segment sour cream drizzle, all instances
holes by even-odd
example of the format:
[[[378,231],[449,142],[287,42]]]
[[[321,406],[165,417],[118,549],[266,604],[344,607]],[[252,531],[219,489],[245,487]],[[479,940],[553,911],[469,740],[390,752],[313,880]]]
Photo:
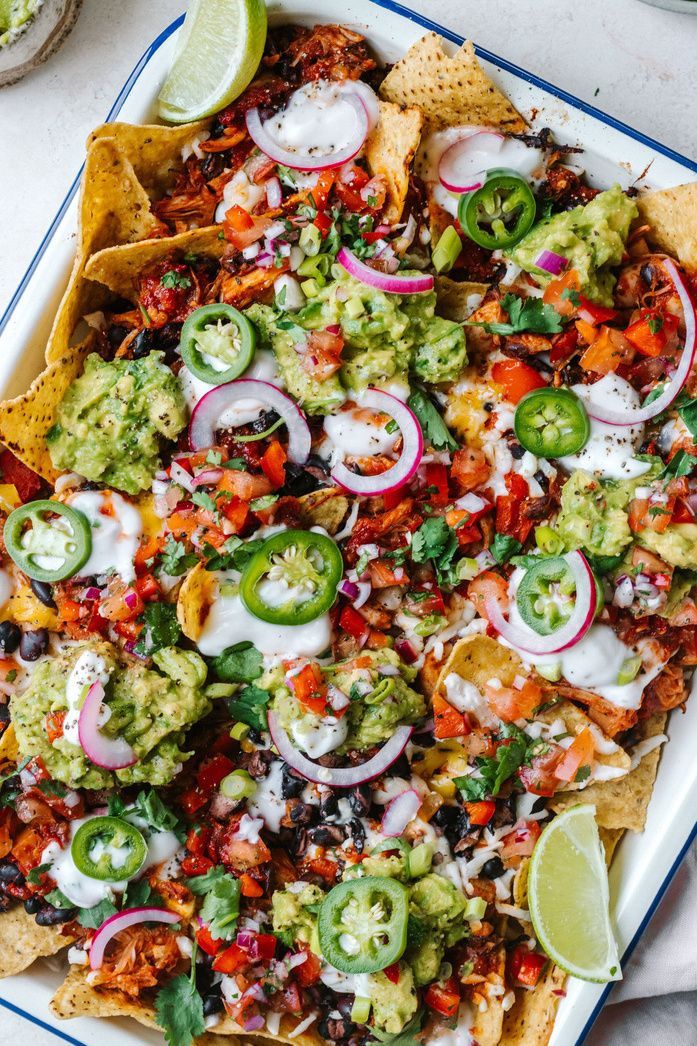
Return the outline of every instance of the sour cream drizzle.
[[[222,414],[219,423],[220,428],[240,426],[255,421],[264,410],[268,409],[266,404],[251,398],[238,401]],[[280,375],[275,357],[271,351],[257,350],[254,359],[244,375],[245,378],[266,381],[281,389],[286,387]],[[194,376],[185,365],[178,374],[186,402],[191,412],[201,398],[217,386],[211,385]],[[205,361],[215,368],[221,370],[226,369],[229,365],[206,354]]]
[[[356,111],[346,100],[346,90],[340,82],[317,80],[302,87],[293,93],[286,107],[264,124],[264,130],[287,152],[299,154],[299,161],[303,156],[320,157],[329,157],[347,148],[356,137]]]
[[[64,721],[62,739],[80,747],[78,729],[78,719],[83,700],[90,686],[99,680],[104,687],[109,679],[109,673],[104,659],[93,651],[88,649],[80,655],[66,681],[66,698],[68,705],[68,712]],[[110,709],[103,704],[98,723],[100,728],[107,722],[111,714]]]
[[[112,491],[80,491],[67,498],[67,504],[83,513],[91,524],[92,550],[89,558],[80,571],[79,576],[84,577],[103,575],[113,570],[127,583],[135,578],[134,559],[143,530],[142,518],[138,509],[119,494]]]
[[[557,460],[570,471],[584,469],[606,479],[620,480],[637,478],[649,470],[651,463],[635,460],[634,454],[644,438],[645,425],[641,424],[619,427],[602,422],[590,417],[591,434],[588,443],[576,454],[562,457]],[[641,402],[639,395],[627,381],[614,373],[610,373],[593,385],[575,384],[572,389],[586,405],[590,404],[626,414],[639,407]]]

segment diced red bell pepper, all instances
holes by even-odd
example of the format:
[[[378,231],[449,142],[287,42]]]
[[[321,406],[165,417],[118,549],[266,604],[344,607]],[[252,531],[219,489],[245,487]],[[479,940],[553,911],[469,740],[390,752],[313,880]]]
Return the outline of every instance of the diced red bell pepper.
[[[555,775],[560,781],[567,782],[574,781],[579,770],[583,767],[590,767],[594,757],[595,745],[593,736],[589,728],[584,728],[574,739],[555,769]]]
[[[197,774],[197,780],[198,788],[205,794],[212,792],[220,783],[235,767],[231,759],[223,754],[218,754],[203,764]]]
[[[213,969],[220,973],[227,975],[232,975],[250,964],[250,958],[247,952],[242,949],[235,942],[221,953],[217,955],[213,962]]]
[[[24,503],[35,497],[41,489],[43,484],[42,478],[22,462],[9,450],[5,449],[0,452],[0,472],[4,482],[15,486],[19,499]]]
[[[677,331],[679,322],[677,317],[654,308],[641,310],[639,318],[624,330],[624,336],[642,355],[650,357],[659,357],[665,352],[670,340]]]
[[[137,575],[145,574],[151,569],[153,561],[160,551],[162,550],[164,541],[163,537],[158,535],[147,539],[138,549],[135,554],[134,561],[135,569]]]
[[[184,812],[191,816],[197,813],[208,802],[208,797],[204,795],[197,788],[193,787],[180,794],[178,802]]]
[[[471,825],[484,826],[490,821],[494,814],[496,806],[494,800],[483,800],[481,801],[464,803]]]
[[[157,601],[161,593],[160,587],[158,581],[152,574],[146,573],[136,579],[134,586],[141,599],[145,602]]]
[[[287,455],[281,444],[276,440],[272,440],[261,459],[261,466],[264,473],[276,489],[282,487],[286,481],[285,465],[287,460]]]
[[[367,622],[357,610],[350,606],[345,606],[342,611],[339,619],[340,627],[355,639],[359,643],[365,642],[370,632],[370,628]]]
[[[467,715],[460,712],[447,702],[441,695],[436,692],[433,697],[432,704],[434,719],[434,736],[438,739],[444,739],[465,736],[471,733],[471,723]]]
[[[219,503],[224,516],[232,525],[235,534],[240,534],[246,524],[249,514],[249,504],[233,494],[231,498],[223,500]]]
[[[321,969],[321,961],[311,950],[307,949],[303,951],[306,956],[306,961],[298,966],[294,967],[294,973],[296,981],[303,987],[309,987],[315,984],[319,981]]]
[[[330,169],[321,172],[316,183],[311,192],[312,198],[315,208],[319,211],[323,211],[326,207],[331,190],[337,178],[337,171]]]
[[[240,877],[241,892],[242,896],[250,898],[258,898],[264,896],[264,889],[262,885],[248,873],[243,873]]]
[[[186,839],[186,849],[192,854],[197,855],[206,854],[208,846],[212,833],[212,829],[201,827],[189,829]]]
[[[319,212],[316,216],[313,222],[314,226],[318,228],[323,239],[327,236],[332,226],[332,219],[323,212]]]
[[[390,982],[394,984],[398,984],[400,977],[400,962],[396,962],[383,970],[383,972]]]
[[[404,497],[404,492],[403,488],[397,488],[399,489],[387,491],[383,496],[383,503],[385,511],[390,511],[396,508],[400,504]]]
[[[326,714],[327,704],[327,695],[328,687],[317,662],[310,662],[299,671],[290,675],[289,682],[294,695],[300,704],[310,712],[320,715]]]
[[[507,359],[495,363],[492,369],[492,375],[493,381],[502,386],[505,397],[509,402],[516,404],[529,392],[539,388],[545,387],[547,383],[539,372],[521,360],[513,359]]]
[[[436,982],[430,985],[425,994],[424,1001],[428,1007],[446,1018],[454,1018],[458,1012],[460,1001],[460,995],[457,979],[453,976],[443,983]]]
[[[578,317],[583,321],[593,326],[597,326],[605,323],[609,323],[618,317],[618,311],[612,308],[602,306],[591,301],[581,294],[578,299],[580,303],[577,312]]]
[[[277,938],[272,934],[255,933],[252,941],[247,950],[251,958],[255,961],[268,961],[274,958],[277,945]]]
[[[222,940],[217,940],[213,939],[209,929],[205,926],[201,926],[196,933],[196,939],[199,946],[207,955],[214,956],[218,954],[224,943]]]
[[[213,861],[204,855],[199,854],[195,855],[190,855],[184,858],[181,863],[182,869],[187,876],[195,877],[193,876],[203,875],[213,867]]]
[[[547,962],[545,955],[532,951],[524,944],[520,944],[509,953],[507,960],[507,972],[509,981],[529,987],[535,987]]]
[[[432,505],[439,507],[443,507],[448,504],[449,500],[448,479],[448,473],[445,465],[440,463],[430,463],[426,465],[425,472],[426,486],[429,493],[429,499]]]

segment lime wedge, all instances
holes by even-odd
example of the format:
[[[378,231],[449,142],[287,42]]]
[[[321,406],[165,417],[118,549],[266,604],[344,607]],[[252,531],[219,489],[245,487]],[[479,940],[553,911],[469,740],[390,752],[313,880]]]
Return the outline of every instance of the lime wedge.
[[[267,18],[264,0],[191,0],[180,35],[171,69],[159,96],[159,113],[163,119],[176,123],[184,123],[210,115],[234,100],[252,80],[261,59],[266,38]]]
[[[559,815],[544,829],[536,845],[531,859],[528,884],[528,899],[532,922],[539,942],[552,960],[565,971],[583,980],[601,982],[621,979],[617,947],[610,921],[608,880],[603,850],[595,818],[595,807],[587,804],[572,807]]]

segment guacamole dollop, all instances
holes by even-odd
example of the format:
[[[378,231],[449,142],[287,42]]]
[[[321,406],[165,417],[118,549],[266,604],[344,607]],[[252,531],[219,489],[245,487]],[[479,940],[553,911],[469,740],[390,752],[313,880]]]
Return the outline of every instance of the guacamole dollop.
[[[643,546],[654,552],[667,563],[677,567],[692,570],[697,570],[697,524],[687,523],[671,524],[662,532],[656,532],[646,529],[637,536],[638,544]],[[686,592],[692,586],[686,581],[687,587]]]
[[[432,292],[414,295],[387,294],[359,282],[335,264],[332,271],[333,277],[299,312],[280,316],[270,307],[256,304],[247,309],[247,315],[256,325],[265,346],[273,349],[288,389],[310,414],[328,413],[343,402],[347,394],[355,394],[370,386],[379,387],[397,383],[407,386],[410,374],[423,381],[434,384],[455,381],[467,361],[465,334],[462,325],[435,315],[436,293]],[[311,330],[322,330],[331,325],[340,325],[344,341],[341,370],[319,383],[303,367],[297,347],[303,347]]]
[[[27,689],[13,698],[11,709],[19,750],[22,757],[40,756],[51,777],[71,787],[95,789],[146,782],[157,786],[167,785],[192,753],[182,750],[186,729],[209,712],[213,706],[201,687],[208,673],[205,664],[197,654],[167,647],[167,657],[158,659],[165,669],[157,672],[139,663],[121,663],[116,648],[106,642],[75,643],[56,658],[48,658],[37,665]],[[139,759],[134,765],[112,772],[92,764],[78,742],[62,734],[51,742],[47,732],[49,718],[55,723],[55,713],[70,713],[71,705],[68,696],[68,682],[77,680],[76,664],[87,651],[108,678],[105,687],[108,718],[101,728],[106,737],[122,736],[131,746]],[[88,689],[86,684],[79,696],[79,708]],[[198,660],[196,676],[192,678],[193,658]],[[185,664],[179,665],[179,655],[185,656]]]
[[[27,27],[31,20],[42,5],[43,0],[0,0],[0,47],[5,46],[15,40]]]
[[[615,278],[610,268],[620,263],[631,223],[639,215],[635,202],[625,195],[617,183],[610,189],[597,195],[588,203],[554,215],[538,224],[508,253],[512,260],[524,270],[531,273],[541,286],[545,286],[555,277],[535,265],[542,250],[548,250],[568,258],[568,267],[575,270],[580,278],[582,292],[585,296],[606,306],[612,306]]]
[[[556,522],[556,529],[567,550],[584,549],[593,555],[612,556],[620,555],[631,543],[634,537],[629,525],[629,504],[634,496],[637,487],[650,481],[660,469],[660,462],[639,478],[624,480],[601,480],[582,470],[575,471],[566,482],[561,493],[561,510]]]
[[[45,439],[55,468],[73,470],[90,480],[101,482],[133,495],[149,487],[160,462],[161,439],[174,440],[185,426],[187,418],[186,405],[179,382],[169,368],[162,363],[163,352],[153,352],[136,360],[118,359],[107,362],[95,353],[87,356],[83,374],[72,383],[58,408],[57,420]]]

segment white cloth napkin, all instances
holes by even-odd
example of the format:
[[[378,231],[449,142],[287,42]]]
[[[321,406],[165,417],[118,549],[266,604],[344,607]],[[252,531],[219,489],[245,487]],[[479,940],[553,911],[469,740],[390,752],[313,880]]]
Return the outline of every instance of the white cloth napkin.
[[[685,858],[655,915],[624,971],[624,978],[611,992],[607,1005],[585,1041],[586,1046],[697,1046],[697,906],[694,901],[697,891],[697,843]]]

